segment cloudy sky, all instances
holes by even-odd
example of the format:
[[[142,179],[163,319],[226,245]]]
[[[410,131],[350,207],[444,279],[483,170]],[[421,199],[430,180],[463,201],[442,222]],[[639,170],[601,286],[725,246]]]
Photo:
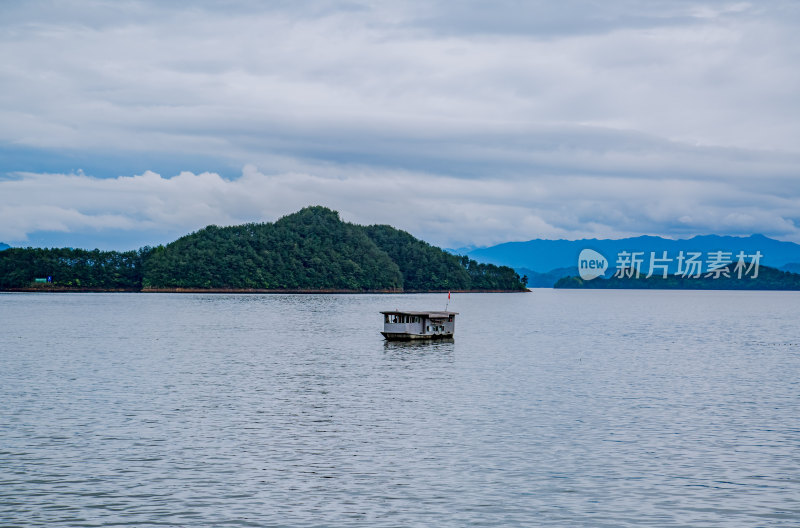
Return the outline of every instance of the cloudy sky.
[[[800,2],[789,0],[746,2],[673,0],[535,1],[242,1],[194,2],[115,0],[0,1],[0,240],[13,245],[94,247],[124,249],[163,243],[207,225],[273,220],[307,205],[320,204],[339,210],[344,219],[362,224],[389,223],[438,245],[456,247],[541,238],[614,238],[643,234],[682,237],[708,233],[743,235],[758,233],[800,243]]]

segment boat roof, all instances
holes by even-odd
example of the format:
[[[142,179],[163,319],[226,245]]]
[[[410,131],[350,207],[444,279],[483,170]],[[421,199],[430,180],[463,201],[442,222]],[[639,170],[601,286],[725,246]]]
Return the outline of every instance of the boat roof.
[[[439,311],[400,311],[397,310],[393,311],[381,311],[380,314],[391,315],[404,315],[421,316],[425,316],[431,318],[445,318],[451,315],[457,315],[459,312]]]

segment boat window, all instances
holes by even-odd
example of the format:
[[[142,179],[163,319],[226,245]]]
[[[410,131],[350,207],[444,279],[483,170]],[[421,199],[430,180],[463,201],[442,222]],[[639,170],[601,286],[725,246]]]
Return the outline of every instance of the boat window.
[[[389,323],[389,316],[388,314],[384,314],[384,323]]]

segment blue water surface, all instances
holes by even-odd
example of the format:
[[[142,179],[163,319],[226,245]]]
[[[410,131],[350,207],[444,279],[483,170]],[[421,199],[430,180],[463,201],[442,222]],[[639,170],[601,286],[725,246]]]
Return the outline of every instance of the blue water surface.
[[[800,294],[793,292],[536,290],[526,294],[454,294],[448,308],[457,312],[455,341],[424,344],[386,343],[380,335],[382,309],[444,310],[447,295],[191,295],[169,294],[0,294],[0,525],[5,526],[682,526],[799,526],[800,510]]]

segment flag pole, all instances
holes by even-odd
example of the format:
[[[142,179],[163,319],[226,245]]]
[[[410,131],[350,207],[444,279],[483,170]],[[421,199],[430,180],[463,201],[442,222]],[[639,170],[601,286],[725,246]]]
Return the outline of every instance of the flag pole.
[[[450,291],[448,291],[448,296],[446,306],[446,308],[445,310],[446,312],[449,306],[450,295]]]

